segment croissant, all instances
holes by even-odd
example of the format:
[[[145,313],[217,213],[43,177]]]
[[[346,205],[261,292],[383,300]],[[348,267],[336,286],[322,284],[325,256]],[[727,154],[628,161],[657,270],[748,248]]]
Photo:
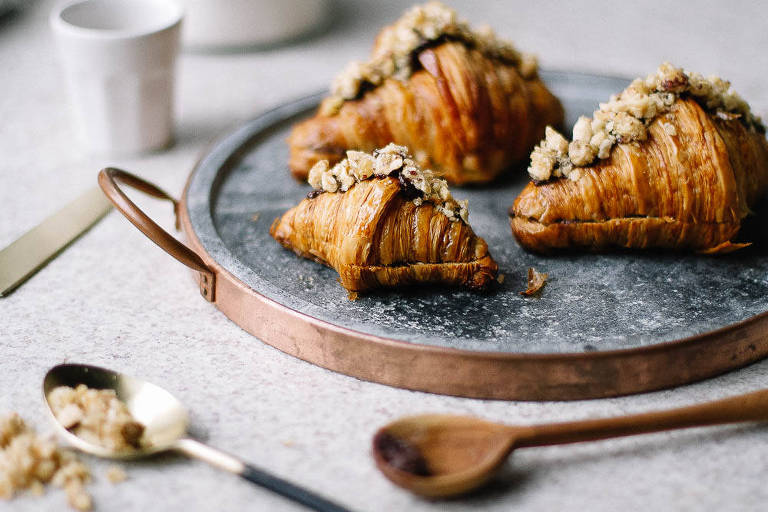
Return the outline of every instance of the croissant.
[[[752,115],[747,104],[729,89],[729,83],[716,78],[710,80],[665,64],[645,80],[638,79],[624,92],[596,112],[594,119],[581,118],[574,128],[574,141],[569,143],[553,130],[548,130],[546,139],[534,151],[529,170],[534,180],[525,187],[510,209],[510,222],[515,237],[525,248],[540,252],[569,248],[600,250],[612,247],[685,249],[706,253],[730,252],[750,244],[733,243],[743,220],[768,189],[768,144],[761,121]]]
[[[331,97],[325,99],[315,116],[295,126],[289,138],[291,173],[299,180],[306,179],[308,171],[316,162],[325,159],[332,164],[341,160],[348,149],[370,152],[391,142],[410,147],[420,166],[432,169],[453,184],[488,182],[515,163],[524,161],[548,124],[559,125],[563,120],[563,107],[538,77],[534,57],[522,54],[490,33],[473,33],[465,23],[456,19],[456,13],[438,2],[410,10],[395,24],[384,29],[377,39],[371,62],[355,63],[337,78]]]
[[[383,287],[395,287],[424,283],[434,283],[478,289],[486,288],[496,277],[497,265],[489,254],[487,245],[466,222],[466,206],[453,200],[442,181],[416,168],[406,149],[391,145],[374,155],[350,152],[350,158],[330,169],[327,162],[321,162],[314,169],[309,181],[321,188],[312,192],[296,206],[274,221],[269,232],[282,245],[299,255],[329,266],[338,271],[341,285],[352,293]]]

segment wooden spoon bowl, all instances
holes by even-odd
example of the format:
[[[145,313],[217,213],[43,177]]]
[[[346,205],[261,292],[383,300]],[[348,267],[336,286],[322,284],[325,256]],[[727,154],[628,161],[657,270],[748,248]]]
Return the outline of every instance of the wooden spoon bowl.
[[[450,496],[471,490],[484,484],[506,459],[514,446],[513,428],[471,417],[447,415],[422,415],[402,419],[378,431],[374,439],[373,454],[378,467],[391,481],[420,495],[430,497]]]
[[[402,418],[380,429],[373,438],[373,456],[378,467],[387,478],[397,485],[419,495],[432,498],[456,496],[478,488],[491,478],[515,448],[551,445],[595,440],[690,427],[753,421],[768,421],[768,389],[708,403],[665,411],[611,418],[528,426],[514,426],[495,423],[472,417],[448,415],[424,415]]]

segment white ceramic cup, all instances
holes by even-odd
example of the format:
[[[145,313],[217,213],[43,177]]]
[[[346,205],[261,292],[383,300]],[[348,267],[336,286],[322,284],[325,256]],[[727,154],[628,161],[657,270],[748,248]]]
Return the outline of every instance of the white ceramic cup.
[[[95,153],[106,155],[135,154],[168,146],[173,141],[173,111],[174,65],[179,45],[180,28],[183,12],[179,4],[172,0],[75,0],[63,4],[51,13],[50,21],[86,145]]]

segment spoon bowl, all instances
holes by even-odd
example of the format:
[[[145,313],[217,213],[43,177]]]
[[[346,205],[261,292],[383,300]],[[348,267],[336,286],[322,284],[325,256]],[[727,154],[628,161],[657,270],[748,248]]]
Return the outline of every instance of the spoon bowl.
[[[514,447],[514,438],[510,427],[471,417],[447,415],[421,415],[401,419],[379,430],[374,438],[374,458],[378,467],[391,481],[419,495],[432,498],[456,495],[469,491],[484,484],[505,461]]]
[[[319,512],[348,512],[346,509],[327,499],[292,483],[272,475],[229,454],[215,449],[187,436],[188,414],[183,404],[171,394],[159,386],[100,367],[78,364],[61,364],[48,371],[43,381],[43,393],[44,399],[58,432],[64,440],[77,449],[100,457],[116,459],[135,459],[163,451],[173,450],[199,459],[236,474],[247,480]],[[118,399],[124,402],[135,420],[144,426],[141,448],[117,451],[88,441],[76,435],[61,424],[54,414],[48,397],[53,390],[60,386],[75,387],[83,383],[89,388],[114,390]]]
[[[188,414],[182,403],[171,394],[159,386],[106,369],[93,366],[76,364],[61,364],[48,371],[43,382],[43,396],[58,432],[68,443],[84,452],[106,458],[125,459],[133,459],[172,449],[176,443],[186,435],[188,422]],[[66,429],[55,417],[48,398],[52,390],[60,386],[76,387],[80,383],[94,389],[110,389],[115,391],[117,398],[124,402],[135,420],[144,425],[143,443],[140,448],[125,450],[115,450],[87,441]]]
[[[372,449],[375,462],[384,475],[397,485],[419,495],[432,498],[455,496],[472,490],[486,483],[500,467],[514,449],[589,441],[683,428],[752,421],[768,421],[768,389],[698,405],[663,411],[619,417],[527,426],[514,426],[495,423],[472,417],[445,415],[425,415],[402,418],[380,429],[374,436]]]

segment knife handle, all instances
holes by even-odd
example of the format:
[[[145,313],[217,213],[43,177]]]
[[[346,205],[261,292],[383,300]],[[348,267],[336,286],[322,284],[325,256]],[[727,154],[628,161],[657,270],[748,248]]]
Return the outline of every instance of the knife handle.
[[[160,188],[130,173],[116,168],[109,167],[101,170],[98,176],[98,182],[105,195],[122,214],[135,226],[151,240],[170,255],[182,263],[200,274],[200,290],[203,297],[212,302],[215,300],[215,275],[197,254],[168,233],[148,216],[132,201],[128,197],[118,185],[118,181],[156,198],[168,200],[173,204],[176,221],[176,228],[179,229],[179,202]]]
[[[243,470],[240,474],[241,477],[255,484],[270,490],[287,498],[303,505],[307,508],[320,512],[350,512],[349,510],[307,489],[298,486],[290,482],[266,472],[249,464],[245,464]]]
[[[308,489],[299,486],[247,463],[234,456],[188,437],[183,437],[174,443],[173,448],[182,453],[206,462],[221,469],[231,472],[253,483],[303,505],[308,508],[317,512],[351,512],[351,511]]]

